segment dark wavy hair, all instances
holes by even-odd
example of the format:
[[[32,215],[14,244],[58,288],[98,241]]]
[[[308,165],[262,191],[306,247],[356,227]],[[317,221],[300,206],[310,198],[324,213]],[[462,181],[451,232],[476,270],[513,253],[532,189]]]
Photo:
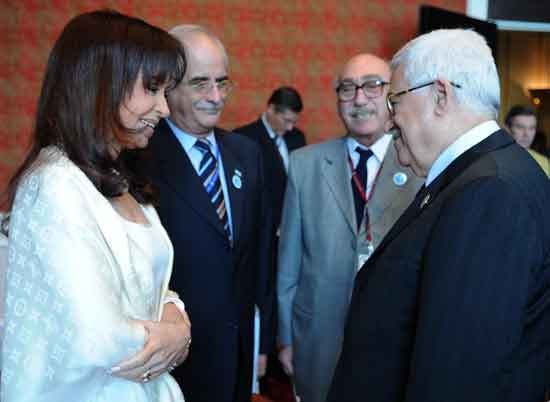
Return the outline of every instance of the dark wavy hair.
[[[126,164],[125,151],[114,161],[109,151],[108,142],[115,132],[124,128],[120,120],[119,108],[127,96],[131,94],[140,72],[145,89],[152,89],[160,84],[169,83],[172,88],[182,80],[186,66],[185,55],[180,42],[166,32],[137,18],[127,16],[111,10],[101,10],[78,15],[66,25],[50,53],[38,103],[31,148],[25,160],[10,180],[4,198],[5,204],[10,210],[18,183],[36,160],[42,148],[53,145],[62,150],[87,176],[99,191],[106,197],[118,196],[127,189],[141,204],[154,201],[154,195],[147,180],[134,171],[131,164]]]
[[[302,100],[297,90],[292,87],[287,86],[285,87],[280,87],[273,92],[268,100],[268,105],[274,105],[277,112],[282,113],[289,109],[290,110],[296,113],[300,113],[303,109]]]
[[[534,109],[528,106],[524,105],[515,105],[510,108],[505,118],[505,125],[511,128],[513,119],[517,116],[532,116],[536,117],[536,114]]]

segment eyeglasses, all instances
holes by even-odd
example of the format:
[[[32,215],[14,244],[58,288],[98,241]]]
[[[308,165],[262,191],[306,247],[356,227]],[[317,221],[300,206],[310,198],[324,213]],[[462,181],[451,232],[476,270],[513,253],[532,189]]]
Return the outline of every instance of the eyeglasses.
[[[398,103],[397,98],[405,94],[434,84],[435,80],[427,83],[423,84],[395,93],[388,93],[386,100],[387,108],[391,116],[395,115],[394,105]],[[456,88],[462,88],[462,86],[454,82],[450,82],[451,85]]]
[[[375,98],[381,96],[383,92],[383,86],[390,83],[377,79],[374,80],[367,80],[362,85],[358,85],[353,82],[349,81],[342,82],[337,86],[336,91],[339,100],[344,102],[353,100],[356,96],[357,90],[361,89],[367,98]]]
[[[191,79],[187,84],[197,93],[203,96],[211,92],[215,85],[218,90],[222,96],[227,96],[235,86],[235,83],[231,80],[227,78],[223,78],[218,80],[212,80],[204,78]]]

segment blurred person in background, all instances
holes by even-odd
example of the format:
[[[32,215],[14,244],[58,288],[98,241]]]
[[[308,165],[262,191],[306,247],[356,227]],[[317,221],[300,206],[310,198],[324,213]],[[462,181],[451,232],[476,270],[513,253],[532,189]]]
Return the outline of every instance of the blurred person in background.
[[[538,163],[548,176],[550,176],[550,159],[546,150],[546,141],[543,133],[537,130],[537,118],[534,110],[530,107],[523,105],[515,105],[508,112],[505,119],[505,125],[506,129],[519,145],[526,149],[529,153]],[[538,134],[537,145],[539,148],[538,150],[534,149],[534,142],[537,137]]]

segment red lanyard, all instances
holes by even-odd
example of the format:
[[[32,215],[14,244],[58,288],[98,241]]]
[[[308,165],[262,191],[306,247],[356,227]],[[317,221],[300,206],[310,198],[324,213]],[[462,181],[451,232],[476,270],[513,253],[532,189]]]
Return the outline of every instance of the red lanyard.
[[[368,218],[368,201],[372,198],[380,173],[382,169],[382,164],[379,168],[373,182],[370,193],[367,196],[366,190],[362,185],[358,176],[357,171],[353,166],[352,160],[350,155],[348,153],[348,161],[352,174],[353,183],[358,191],[360,196],[364,203],[364,213]],[[366,223],[366,239],[372,244],[372,236],[370,223],[370,219],[365,219]],[[367,184],[368,182],[368,176],[367,178]]]

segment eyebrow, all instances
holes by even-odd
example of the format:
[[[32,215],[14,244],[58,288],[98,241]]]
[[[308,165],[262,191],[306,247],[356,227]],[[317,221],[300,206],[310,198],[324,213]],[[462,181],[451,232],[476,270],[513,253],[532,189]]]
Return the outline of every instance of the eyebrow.
[[[366,81],[371,80],[375,80],[386,81],[382,76],[375,74],[369,74],[360,77],[362,81],[363,80]]]
[[[373,74],[367,74],[369,75],[364,75],[360,77],[357,77],[357,82],[362,82],[375,81],[377,80],[386,82],[386,80],[381,77],[381,76]],[[356,78],[349,77],[345,77],[340,79],[340,83],[356,83]]]
[[[197,76],[190,79],[189,82],[197,83],[198,82],[209,81],[210,79],[210,77],[206,76]],[[214,79],[216,83],[217,82],[220,82],[228,80],[230,78],[226,75]]]

